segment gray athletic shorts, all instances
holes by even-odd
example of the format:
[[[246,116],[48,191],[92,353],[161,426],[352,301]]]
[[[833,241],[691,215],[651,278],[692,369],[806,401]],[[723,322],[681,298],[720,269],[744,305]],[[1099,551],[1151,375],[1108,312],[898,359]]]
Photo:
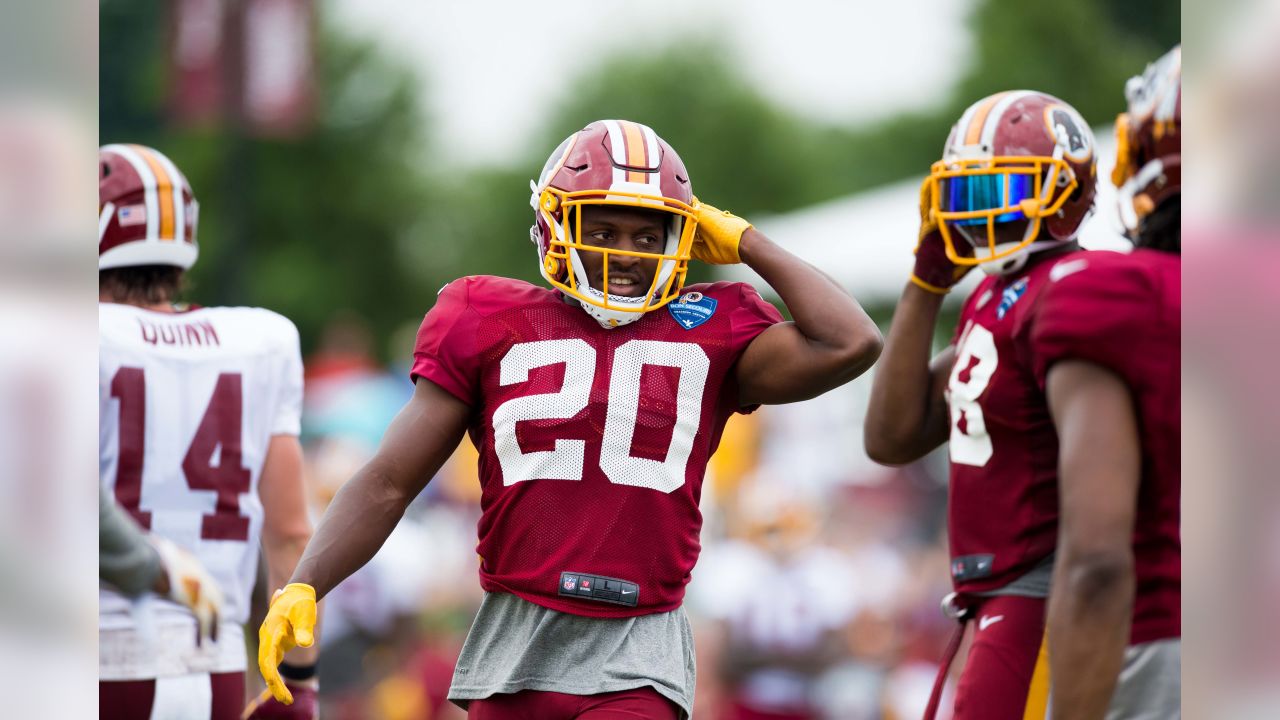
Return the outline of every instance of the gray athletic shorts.
[[[1126,648],[1123,668],[1107,716],[1107,720],[1176,720],[1180,718],[1181,688],[1181,638],[1172,638]]]
[[[550,691],[576,695],[589,695],[650,687],[680,707],[687,719],[692,709],[695,679],[693,633],[683,607],[669,612],[617,619],[589,618],[551,610],[506,593],[486,593],[460,654],[448,695],[449,699],[465,708],[468,700],[481,699],[497,693],[514,693],[523,690]]]

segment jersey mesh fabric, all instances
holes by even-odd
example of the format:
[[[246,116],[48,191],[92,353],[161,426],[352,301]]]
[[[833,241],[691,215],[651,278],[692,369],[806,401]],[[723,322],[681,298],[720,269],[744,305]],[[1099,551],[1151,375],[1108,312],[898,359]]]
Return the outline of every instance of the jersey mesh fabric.
[[[654,311],[634,323],[607,330],[556,292],[508,279],[477,275],[446,285],[420,329],[411,377],[430,380],[474,408],[469,434],[478,451],[483,513],[478,526],[481,585],[487,590],[509,592],[553,610],[597,617],[623,617],[671,610],[679,605],[699,552],[699,497],[707,460],[717,447],[725,422],[739,407],[732,369],[748,342],[782,317],[747,284],[718,283],[687,288],[717,302],[714,314],[702,325],[686,330],[665,310]],[[562,571],[626,580],[638,584],[638,603],[633,607],[558,595]]]
[[[1099,251],[1078,251],[1040,260],[1019,274],[986,278],[965,303],[957,330],[957,360],[948,389],[952,418],[949,520],[954,584],[960,592],[984,593],[1000,589],[1032,570],[1055,550],[1058,525],[1058,440],[1043,388],[1051,363],[1070,356],[1101,363],[1125,378],[1139,404],[1144,459],[1135,542],[1138,582],[1132,641],[1143,642],[1180,634],[1178,508],[1180,465],[1178,445],[1179,311],[1177,268],[1139,253],[1131,255]],[[957,558],[991,555],[990,571],[975,577],[957,577]]]
[[[1034,375],[1043,388],[1050,368],[1060,359],[1081,359],[1106,367],[1125,381],[1136,403],[1142,449],[1142,467],[1133,544],[1137,585],[1132,633],[1134,644],[1180,636],[1180,466],[1181,291],[1180,256],[1151,250],[1137,250],[1132,255],[1089,254],[1087,264],[1051,283],[1040,296],[1035,311],[1039,320],[1027,330]]]

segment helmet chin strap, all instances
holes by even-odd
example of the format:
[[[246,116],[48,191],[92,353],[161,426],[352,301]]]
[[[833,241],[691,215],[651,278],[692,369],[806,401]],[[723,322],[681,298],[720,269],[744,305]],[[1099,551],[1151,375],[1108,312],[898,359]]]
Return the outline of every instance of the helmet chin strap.
[[[1030,244],[1018,251],[997,261],[980,263],[979,267],[988,275],[1005,275],[1020,271],[1026,264],[1033,253],[1056,247],[1060,247],[1063,243],[1057,240],[1039,240]],[[996,246],[993,254],[985,248],[975,249],[975,256],[979,258],[999,253],[1004,249],[1017,243],[1007,243]]]

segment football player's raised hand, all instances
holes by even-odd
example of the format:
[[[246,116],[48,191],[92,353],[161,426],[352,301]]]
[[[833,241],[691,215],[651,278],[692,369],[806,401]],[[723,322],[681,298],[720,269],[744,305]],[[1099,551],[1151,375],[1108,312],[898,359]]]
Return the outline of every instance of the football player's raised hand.
[[[218,621],[222,611],[223,599],[220,588],[201,563],[194,556],[163,537],[152,535],[147,537],[158,553],[163,571],[155,583],[157,593],[188,608],[195,617],[198,629],[197,644],[206,638],[217,639]]]
[[[296,647],[310,647],[314,641],[314,629],[317,617],[316,593],[312,586],[302,583],[290,583],[276,593],[259,632],[258,665],[268,689],[276,700],[287,705],[293,702],[293,697],[280,675],[278,668],[286,653]]]
[[[703,262],[720,265],[727,264],[740,263],[739,246],[742,236],[752,225],[745,220],[727,211],[723,211],[694,198],[694,206],[698,225],[692,248],[692,257]]]
[[[973,266],[957,265],[948,258],[944,242],[933,212],[930,191],[930,184],[927,180],[921,187],[919,204],[920,224],[917,245],[915,249],[915,262],[910,281],[928,292],[941,295],[949,293],[952,287],[962,279]]]

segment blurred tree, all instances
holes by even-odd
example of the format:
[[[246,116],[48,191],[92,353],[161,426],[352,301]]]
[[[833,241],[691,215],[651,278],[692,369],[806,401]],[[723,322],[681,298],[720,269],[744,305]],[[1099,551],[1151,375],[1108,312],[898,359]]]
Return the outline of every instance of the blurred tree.
[[[624,55],[608,59],[571,83],[567,104],[553,112],[537,147],[546,148],[536,167],[565,136],[594,120],[606,117],[620,117],[649,124],[680,153],[693,179],[695,193],[714,204],[747,212],[778,212],[807,202],[818,193],[819,179],[809,163],[821,150],[816,127],[766,100],[735,67],[732,54],[716,42],[693,37],[669,47],[665,52],[640,56]]]
[[[233,124],[202,130],[183,130],[167,124],[163,120],[165,67],[164,17],[154,4],[114,1],[101,5],[101,85],[100,134],[104,142],[137,142],[153,145],[169,155],[188,177],[201,203],[201,258],[191,272],[189,298],[196,303],[261,305],[288,315],[299,326],[305,347],[310,347],[333,311],[348,307],[367,318],[380,340],[429,308],[440,285],[454,276],[453,267],[421,257],[417,244],[433,242],[422,221],[433,198],[426,154],[429,135],[420,110],[420,80],[409,68],[384,56],[374,42],[351,40],[327,28],[321,30],[317,49],[318,117],[312,132],[294,142],[232,138]],[[239,212],[249,241],[240,250],[228,250],[228,223]],[[243,150],[233,166],[228,154],[239,142]],[[235,273],[236,284],[226,282],[226,272]]]
[[[1078,0],[1062,3],[1030,3],[1019,0],[985,0],[976,7],[969,22],[975,37],[973,69],[957,86],[958,108],[995,91],[1018,88],[1032,88],[1053,94],[1074,105],[1091,124],[1109,123],[1124,106],[1123,88],[1126,80],[1166,50],[1156,40],[1124,34],[1098,0]]]
[[[103,144],[115,142],[153,142],[161,127],[162,89],[164,44],[161,31],[162,13],[158,3],[127,2],[122,0],[102,0],[99,4],[99,136]]]
[[[1119,29],[1135,37],[1141,38],[1154,45],[1161,53],[1181,42],[1182,10],[1178,3],[1172,3],[1167,0],[1109,0],[1103,4],[1102,8]]]

